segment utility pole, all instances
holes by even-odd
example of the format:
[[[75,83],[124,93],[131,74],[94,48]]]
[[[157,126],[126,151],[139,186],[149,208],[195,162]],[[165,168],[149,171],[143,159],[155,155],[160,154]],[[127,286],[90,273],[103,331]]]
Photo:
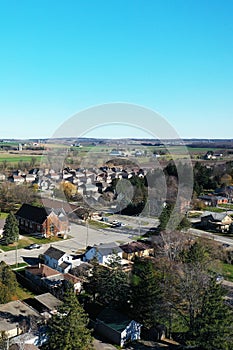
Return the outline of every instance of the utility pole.
[[[87,248],[88,244],[89,232],[89,228],[88,217],[86,220],[86,243],[85,248]]]
[[[138,216],[139,220],[139,239],[141,235],[141,220],[140,216]],[[140,214],[139,213],[139,215],[140,215]]]
[[[18,240],[17,238],[16,242],[15,257],[15,261],[16,259],[15,263],[16,269],[18,266]]]

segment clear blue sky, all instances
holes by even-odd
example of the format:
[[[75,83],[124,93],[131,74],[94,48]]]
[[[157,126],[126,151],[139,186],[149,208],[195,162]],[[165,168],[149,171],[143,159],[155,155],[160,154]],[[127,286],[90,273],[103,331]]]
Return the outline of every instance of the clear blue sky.
[[[0,115],[1,121],[0,138],[9,138],[50,137],[65,120],[80,110],[99,104],[119,101],[137,104],[150,108],[162,114],[182,137],[233,138],[232,118],[233,114],[233,1],[229,0],[169,0],[32,0],[0,0],[0,44],[1,50],[0,81]],[[99,122],[93,117],[93,126]],[[85,125],[86,120],[79,121]]]

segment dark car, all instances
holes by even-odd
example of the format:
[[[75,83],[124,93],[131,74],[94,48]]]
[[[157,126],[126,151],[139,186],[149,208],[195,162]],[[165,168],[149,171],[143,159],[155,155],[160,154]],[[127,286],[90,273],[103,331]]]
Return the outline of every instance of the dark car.
[[[37,249],[41,248],[41,245],[35,243],[33,244],[32,244],[24,248],[27,249],[32,250],[33,249]]]

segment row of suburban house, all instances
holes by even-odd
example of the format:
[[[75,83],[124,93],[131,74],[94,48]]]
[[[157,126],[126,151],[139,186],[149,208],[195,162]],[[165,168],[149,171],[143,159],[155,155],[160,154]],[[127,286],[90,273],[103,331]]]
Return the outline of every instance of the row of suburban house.
[[[84,254],[80,255],[75,255],[69,254],[51,245],[44,253],[40,255],[40,263],[35,266],[28,266],[25,270],[25,276],[36,285],[58,296],[61,289],[66,280],[73,284],[75,293],[80,293],[86,277],[90,275],[92,270],[92,264],[93,258],[100,264],[106,267],[116,256],[124,271],[130,271],[132,267],[133,261],[136,256],[141,257],[147,257],[154,254],[154,248],[148,243],[137,241],[126,243],[118,246],[115,242],[96,245],[87,248]]]
[[[82,184],[89,183],[95,184],[96,183],[104,183],[104,186],[110,185],[113,179],[130,178],[134,176],[144,177],[145,171],[136,167],[133,169],[129,168],[127,170],[121,167],[109,167],[105,166],[100,168],[82,168],[76,169],[66,168],[59,171],[55,171],[54,169],[38,169],[40,168],[31,169],[28,173],[18,170],[13,171],[11,175],[7,177],[4,173],[0,174],[0,181],[5,181],[7,180],[18,184],[23,183],[37,183],[41,189],[48,189],[50,185],[54,185],[61,181],[68,181],[76,185],[81,186]]]
[[[200,201],[202,201],[205,206],[210,206],[215,207],[219,205],[224,204],[233,203],[233,186],[226,186],[215,190],[215,192],[214,193],[202,195],[198,197]]]
[[[45,320],[55,313],[62,302],[59,300],[64,290],[64,284],[68,282],[72,284],[74,289],[74,293],[81,293],[83,289],[83,283],[87,280],[87,276],[91,275],[93,266],[91,260],[96,259],[104,268],[110,268],[108,265],[112,258],[118,256],[123,266],[128,262],[127,269],[132,265],[134,256],[148,256],[153,254],[153,249],[149,244],[137,241],[124,244],[119,246],[115,243],[101,244],[86,248],[86,252],[81,256],[71,255],[51,245],[39,258],[41,262],[36,265],[28,266],[25,268],[24,272],[20,272],[25,283],[42,292],[42,294],[26,300],[22,301],[17,300],[0,306],[0,331],[4,333],[10,340],[10,345],[9,349],[18,349],[17,344],[21,345],[24,338],[25,349],[37,349],[46,340],[40,331],[33,332],[31,325],[32,318],[36,319],[36,323],[40,322],[44,323]],[[132,341],[140,339],[141,327],[142,325],[115,310],[109,308],[105,308],[100,310],[92,320],[95,331],[119,346],[123,346],[128,341]],[[28,344],[34,345],[31,348]]]
[[[22,334],[29,330],[30,317],[34,317],[38,319],[51,317],[61,304],[60,298],[64,287],[64,283],[68,282],[72,284],[75,293],[80,293],[83,288],[83,284],[88,276],[92,273],[92,260],[95,259],[104,267],[109,269],[108,264],[113,257],[118,256],[123,265],[127,257],[129,266],[135,256],[148,256],[152,254],[153,250],[151,246],[143,242],[132,242],[119,246],[115,243],[102,244],[87,248],[83,256],[73,256],[51,245],[40,257],[41,263],[34,266],[26,266],[24,273],[24,280],[35,288],[39,288],[44,293],[34,298],[30,298],[23,302],[19,301],[13,302],[0,306],[0,312],[7,309],[11,316],[11,323],[4,316],[0,326],[0,331],[4,331],[14,344],[21,340]],[[96,316],[91,316],[92,321],[95,331],[117,345],[122,346],[128,341],[132,341],[140,339],[141,329],[142,325],[125,315],[115,310],[108,308],[101,308]],[[43,344],[43,334],[37,331],[35,335],[29,332],[27,339],[35,346]],[[18,314],[22,309],[22,317]]]

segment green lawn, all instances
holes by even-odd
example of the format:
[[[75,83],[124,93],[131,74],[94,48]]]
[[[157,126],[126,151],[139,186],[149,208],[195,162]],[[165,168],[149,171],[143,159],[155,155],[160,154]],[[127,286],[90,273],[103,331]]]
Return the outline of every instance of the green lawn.
[[[89,226],[97,229],[104,228],[106,228],[111,227],[109,225],[105,223],[100,221],[90,220],[89,222]]]
[[[9,266],[13,269],[11,270],[18,269],[16,270],[20,269],[24,269],[27,265],[28,267],[28,264],[24,262],[22,263],[18,263],[17,265],[15,264]]]
[[[13,298],[13,300],[23,300],[29,298],[34,297],[34,294],[30,291],[23,287],[19,284],[18,285],[16,290],[16,294]]]
[[[219,204],[220,207],[226,210],[233,210],[233,204]]]
[[[222,263],[221,266],[222,270],[222,274],[226,280],[233,282],[233,265],[224,263]]]
[[[34,158],[36,159],[36,163],[40,163],[42,157],[41,156],[29,155],[12,155],[0,154],[0,163],[6,161],[8,163],[15,163],[20,161],[25,162],[31,163],[30,162],[33,157]]]
[[[62,240],[62,238],[54,237],[50,238],[37,238],[29,236],[24,236],[18,241],[18,245],[17,243],[14,243],[7,246],[4,245],[0,245],[0,249],[6,252],[11,250],[15,250],[16,248],[16,244],[18,249],[24,248],[29,245],[33,243],[42,244],[51,243],[56,242]]]
[[[8,214],[9,213],[0,212],[0,219],[4,219],[7,218]]]
[[[212,207],[207,207],[203,209],[206,211],[215,212],[219,213],[224,212],[227,210],[223,208],[222,210],[222,208]]]

